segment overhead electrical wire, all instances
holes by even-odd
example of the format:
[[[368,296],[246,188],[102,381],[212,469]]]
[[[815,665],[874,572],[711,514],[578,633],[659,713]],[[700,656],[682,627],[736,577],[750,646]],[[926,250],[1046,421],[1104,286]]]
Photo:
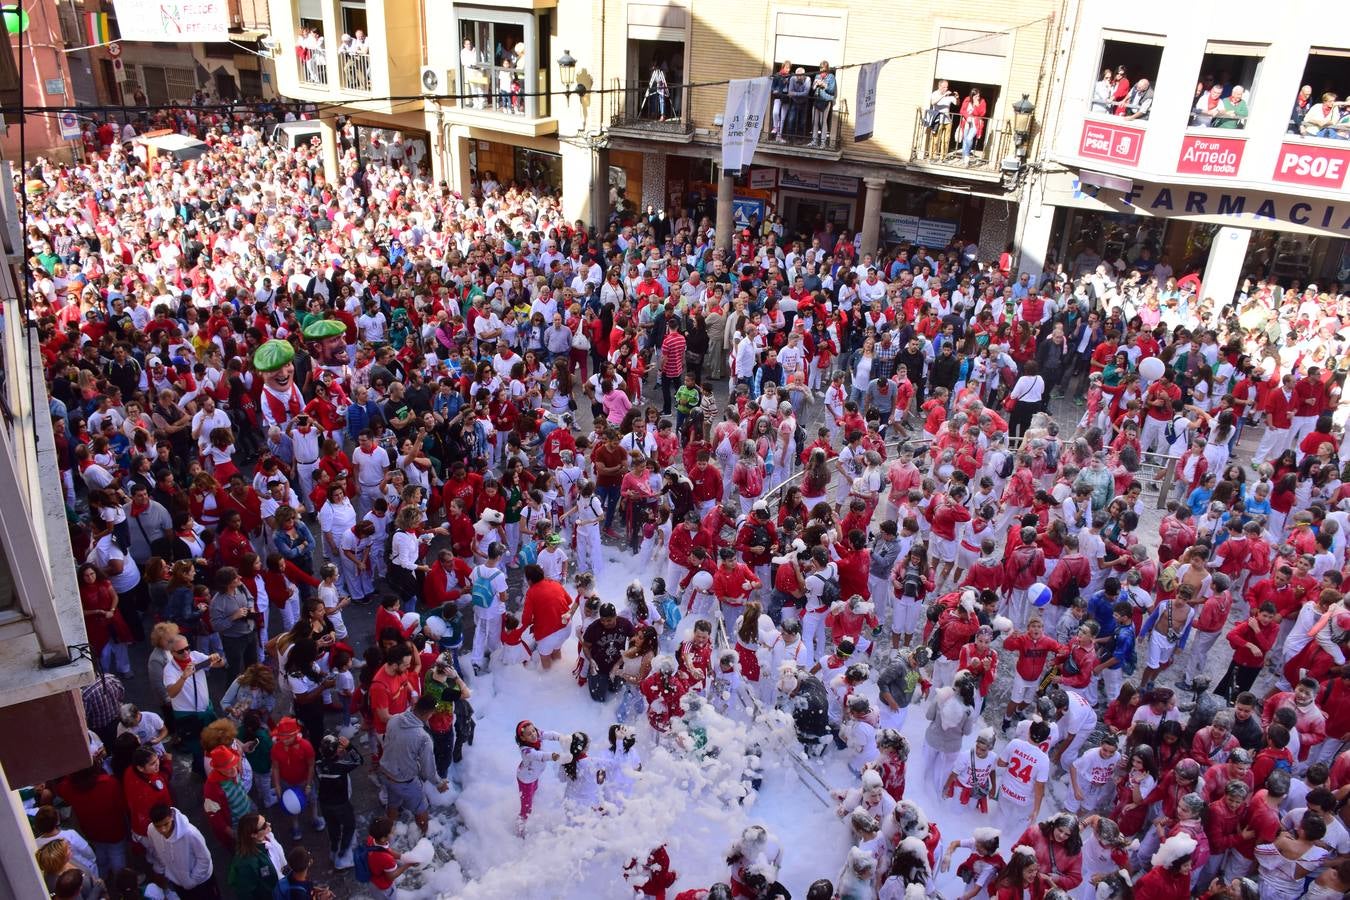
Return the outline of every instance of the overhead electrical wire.
[[[0,114],[58,113],[71,112],[88,115],[93,112],[119,113],[134,111],[140,113],[180,110],[190,108],[196,111],[236,111],[270,105],[297,103],[328,108],[348,108],[368,103],[386,104],[419,101],[459,101],[481,99],[481,95],[470,93],[420,93],[408,95],[387,95],[372,97],[356,97],[330,101],[309,101],[296,99],[244,101],[231,103],[197,104],[184,103],[140,104],[126,107],[109,105],[29,106],[0,106]],[[577,85],[567,89],[513,93],[511,97],[552,98],[586,97],[633,93],[647,90],[645,85],[588,89],[583,86]],[[987,40],[988,33],[895,54],[861,63],[846,63],[831,68],[836,73],[878,62],[891,62]],[[671,86],[681,92],[727,86],[736,79],[725,78]],[[1043,16],[994,33],[1014,33],[1049,20],[1054,16]]]

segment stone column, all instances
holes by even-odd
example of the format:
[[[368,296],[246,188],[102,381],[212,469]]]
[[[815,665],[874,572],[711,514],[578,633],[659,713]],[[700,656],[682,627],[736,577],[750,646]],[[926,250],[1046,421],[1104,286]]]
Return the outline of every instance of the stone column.
[[[319,124],[324,175],[330,185],[337,185],[339,181],[339,156],[337,130],[335,121],[332,117],[323,116],[318,120]]]
[[[1231,302],[1242,277],[1242,270],[1251,237],[1251,229],[1223,226],[1215,235],[1211,244],[1210,254],[1203,275],[1202,289],[1204,298],[1212,298],[1215,302],[1215,308],[1221,308]]]
[[[609,179],[610,157],[608,148],[597,148],[594,152],[595,173],[592,186],[591,213],[591,226],[599,233],[604,233],[610,212],[609,201]]]
[[[733,219],[733,213],[734,177],[723,173],[719,179],[715,223],[717,246],[729,251],[732,245]]]
[[[862,228],[862,251],[864,255],[875,252],[879,245],[881,205],[883,192],[886,182],[884,178],[864,178],[865,193]]]

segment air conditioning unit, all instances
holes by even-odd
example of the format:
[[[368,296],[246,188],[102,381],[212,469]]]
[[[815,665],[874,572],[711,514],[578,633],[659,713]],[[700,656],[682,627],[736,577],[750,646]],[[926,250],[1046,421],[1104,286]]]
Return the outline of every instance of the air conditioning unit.
[[[276,57],[280,55],[281,45],[278,39],[270,35],[260,38],[258,41],[262,54],[271,57]]]
[[[430,65],[421,67],[420,81],[423,95],[436,95],[442,93],[446,81],[439,71]]]

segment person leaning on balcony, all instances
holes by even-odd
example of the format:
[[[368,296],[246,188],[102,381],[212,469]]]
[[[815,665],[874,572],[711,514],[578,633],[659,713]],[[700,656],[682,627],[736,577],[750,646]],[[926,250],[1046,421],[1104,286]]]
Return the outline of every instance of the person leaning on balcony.
[[[1305,117],[1312,105],[1312,86],[1304,84],[1297,94],[1290,114],[1289,123],[1287,131],[1292,134],[1301,134],[1302,125]]]
[[[1248,105],[1245,99],[1245,92],[1243,86],[1235,85],[1232,89],[1230,95],[1222,99],[1218,111],[1214,113],[1212,126],[1217,128],[1236,129],[1244,128],[1248,112]]]
[[[1142,120],[1148,119],[1154,97],[1154,93],[1150,81],[1146,78],[1139,78],[1131,89],[1126,99],[1122,114],[1125,119]]]
[[[1341,117],[1341,108],[1349,105],[1343,102],[1337,102],[1337,95],[1333,92],[1324,92],[1321,97],[1321,103],[1310,106],[1303,118],[1301,128],[1304,136],[1335,138],[1339,136],[1334,129]]]
[[[830,120],[837,93],[837,80],[830,68],[828,61],[822,60],[812,85],[812,107],[811,146],[827,147],[829,141]]]

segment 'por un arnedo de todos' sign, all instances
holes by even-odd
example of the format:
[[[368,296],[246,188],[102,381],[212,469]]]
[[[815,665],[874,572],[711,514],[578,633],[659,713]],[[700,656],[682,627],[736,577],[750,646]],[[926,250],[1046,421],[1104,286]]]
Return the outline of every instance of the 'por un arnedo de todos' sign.
[[[229,26],[228,5],[224,0],[127,0],[114,0],[121,39],[133,41],[212,42],[229,40]]]

